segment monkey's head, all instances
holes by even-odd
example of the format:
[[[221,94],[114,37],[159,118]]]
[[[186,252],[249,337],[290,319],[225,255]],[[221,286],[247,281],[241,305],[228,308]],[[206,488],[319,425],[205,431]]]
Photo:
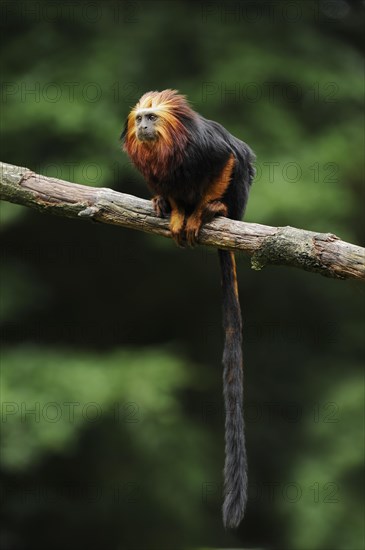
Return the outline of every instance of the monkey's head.
[[[140,170],[146,171],[146,163],[159,165],[159,171],[167,169],[168,159],[181,157],[188,141],[189,129],[197,115],[190,107],[185,97],[174,90],[168,89],[160,92],[152,91],[144,94],[129,114],[121,137],[124,143],[124,149]]]

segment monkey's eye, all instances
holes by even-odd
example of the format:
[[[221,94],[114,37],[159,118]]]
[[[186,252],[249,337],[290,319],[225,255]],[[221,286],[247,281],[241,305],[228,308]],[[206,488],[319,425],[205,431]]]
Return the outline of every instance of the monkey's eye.
[[[148,117],[149,120],[153,121],[157,120],[157,116],[154,114],[149,114]]]
[[[142,116],[141,115],[137,115],[136,117],[136,121],[139,122],[142,120]]]

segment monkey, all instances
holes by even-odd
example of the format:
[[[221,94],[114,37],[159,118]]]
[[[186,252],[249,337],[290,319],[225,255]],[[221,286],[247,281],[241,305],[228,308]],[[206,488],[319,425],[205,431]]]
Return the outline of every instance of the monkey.
[[[124,150],[144,178],[153,196],[152,201],[154,210],[160,218],[169,218],[169,229],[174,240],[180,248],[197,244],[201,227],[217,216],[224,216],[234,220],[241,220],[245,210],[251,185],[255,175],[255,155],[247,144],[232,135],[219,123],[206,119],[192,108],[184,95],[173,89],[167,89],[160,92],[152,91],[145,93],[130,112],[121,135]],[[223,522],[225,528],[237,528],[243,518],[247,500],[247,464],[243,412],[242,320],[238,292],[235,257],[233,252],[219,249],[223,303],[223,325],[225,336],[223,356],[223,390],[225,414],[225,448]]]

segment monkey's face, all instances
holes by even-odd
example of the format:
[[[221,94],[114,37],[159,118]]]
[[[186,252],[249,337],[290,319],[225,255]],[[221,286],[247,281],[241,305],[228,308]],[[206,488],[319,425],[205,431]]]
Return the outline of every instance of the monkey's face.
[[[135,118],[136,131],[136,135],[138,140],[147,142],[156,140],[158,137],[158,133],[157,129],[159,121],[159,117],[157,113],[152,109],[143,109],[138,111],[137,112]]]

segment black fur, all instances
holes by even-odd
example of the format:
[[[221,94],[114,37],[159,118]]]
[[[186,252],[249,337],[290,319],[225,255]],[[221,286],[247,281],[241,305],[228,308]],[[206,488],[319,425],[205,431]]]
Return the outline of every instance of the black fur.
[[[223,521],[225,527],[237,527],[241,521],[243,517],[247,499],[247,462],[245,444],[243,412],[243,373],[242,350],[242,324],[239,300],[235,292],[235,260],[232,252],[219,250],[219,256],[221,268],[223,297],[223,324],[225,332],[225,341],[223,357],[223,388],[225,408],[225,455]]]
[[[182,164],[172,167],[168,180],[159,182],[154,186],[157,192],[163,195],[172,194],[177,203],[183,207],[186,212],[192,211],[211,182],[218,177],[232,152],[238,161],[228,191],[222,200],[228,207],[228,217],[235,219],[241,219],[248,196],[249,178],[248,167],[254,159],[253,154],[246,144],[233,136],[218,123],[208,120],[199,115],[196,120],[185,124],[189,130],[189,141],[185,151],[184,160]]]
[[[177,156],[171,155],[167,178],[152,176],[147,182],[155,194],[165,199],[172,197],[178,206],[188,215],[192,212],[209,188],[210,184],[218,178],[233,153],[236,160],[230,182],[224,196],[219,199],[227,208],[227,217],[238,220],[242,218],[248,198],[249,190],[256,171],[253,166],[255,155],[247,144],[233,136],[222,126],[195,113],[193,117],[180,118],[188,132],[189,140],[185,149],[182,163]],[[240,306],[238,296],[235,290],[235,261],[233,252],[219,250],[222,279],[225,340],[223,359],[224,370],[223,377],[226,418],[225,424],[226,454],[224,473],[224,490],[223,519],[225,527],[237,527],[243,518],[247,497],[247,463],[245,445],[243,413],[242,324]],[[121,137],[125,140],[126,128]]]

